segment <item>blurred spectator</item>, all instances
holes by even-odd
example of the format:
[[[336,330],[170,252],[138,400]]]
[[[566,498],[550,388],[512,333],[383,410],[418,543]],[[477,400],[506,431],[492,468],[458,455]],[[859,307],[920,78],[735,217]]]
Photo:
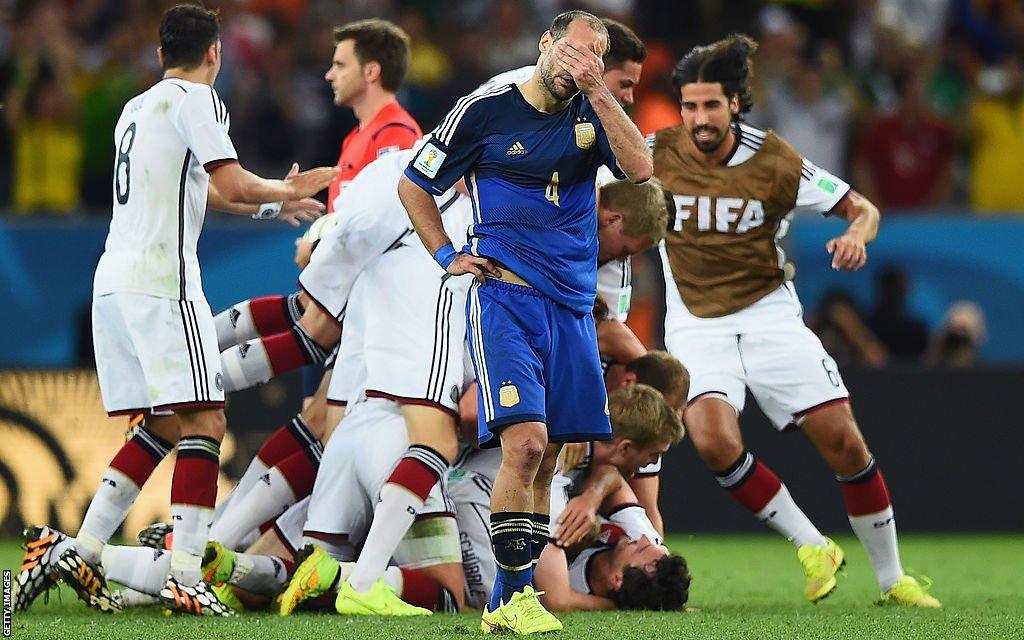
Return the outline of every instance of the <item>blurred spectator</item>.
[[[882,208],[942,207],[948,205],[954,186],[955,141],[951,129],[931,111],[926,101],[926,89],[920,73],[910,72],[897,80],[900,96],[899,110],[893,115],[877,117],[860,140],[853,164],[853,175],[859,191]]]
[[[647,135],[667,127],[673,126],[681,122],[680,107],[680,97],[676,95],[670,81],[671,73],[677,59],[666,44],[659,42],[646,42],[647,58],[644,63],[641,81],[634,92],[635,103],[629,110],[641,134]]]
[[[80,199],[81,164],[83,147],[81,133],[77,119],[78,96],[76,90],[76,57],[79,47],[67,27],[67,10],[60,2],[50,1],[33,4],[19,21],[15,31],[14,79],[5,99],[4,115],[12,133],[13,159],[13,206],[18,213],[39,210],[67,213],[78,207]]]
[[[488,44],[483,53],[488,74],[493,75],[528,64],[536,63],[539,56],[538,42],[540,34],[530,27],[528,16],[529,4],[515,0],[497,0],[494,4],[489,20],[490,30],[488,34]]]
[[[833,290],[826,294],[810,326],[821,340],[826,350],[840,365],[855,364],[870,366],[881,366],[887,361],[887,351],[866,325],[859,312],[852,297],[847,292],[840,290]]]
[[[1017,0],[953,0],[951,21],[954,31],[968,47],[970,52],[985,65],[998,64],[1009,55],[1019,53],[1024,42],[1024,4]]]
[[[842,56],[835,43],[825,43],[816,51],[806,56],[798,63],[785,80],[769,87],[761,104],[755,103],[756,112],[751,115],[751,121],[758,126],[773,128],[795,148],[804,152],[809,160],[827,170],[839,174],[845,173],[848,132],[855,105],[853,89],[842,67]]]
[[[441,86],[450,78],[452,71],[450,60],[445,51],[433,41],[430,26],[424,13],[415,7],[403,9],[396,23],[410,36],[411,41],[409,69],[400,94],[400,102],[420,122],[431,121],[442,107],[437,104],[439,97],[438,92]]]
[[[124,105],[129,99],[145,90],[157,77],[147,73],[144,66],[138,64],[138,58],[149,55],[156,64],[156,55],[150,43],[145,42],[145,32],[139,29],[138,25],[127,22],[113,26],[106,41],[108,45],[95,53],[94,68],[84,75],[84,91],[79,118],[82,135],[82,204],[102,212],[110,205],[112,172],[112,123],[116,122]]]
[[[894,361],[919,362],[928,345],[928,329],[923,321],[910,315],[906,307],[908,291],[908,277],[903,271],[895,267],[889,267],[882,270],[876,279],[875,292],[876,303],[873,311],[867,320],[867,326],[884,346]]]
[[[959,301],[952,304],[946,313],[942,326],[933,338],[928,351],[927,362],[935,366],[968,367],[975,365],[978,360],[980,347],[986,341],[987,331],[984,313],[976,303],[968,301]]]
[[[977,75],[977,89],[970,106],[970,140],[971,144],[970,185],[970,203],[972,208],[979,211],[1010,211],[1019,213],[1024,211],[1024,145],[1024,63],[1018,55],[1011,55],[1006,58],[1001,66],[988,68]]]

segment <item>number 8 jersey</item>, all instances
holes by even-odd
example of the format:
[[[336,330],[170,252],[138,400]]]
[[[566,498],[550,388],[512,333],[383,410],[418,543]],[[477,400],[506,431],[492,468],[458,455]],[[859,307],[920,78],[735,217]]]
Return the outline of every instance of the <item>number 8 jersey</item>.
[[[175,78],[166,78],[126,104],[114,130],[114,169],[112,218],[104,252],[99,261],[94,282],[94,296],[118,292],[135,293],[180,300],[202,300],[203,294],[197,252],[198,239],[204,222],[209,184],[209,171],[222,164],[237,161],[237,155],[229,136],[229,117],[227,109],[212,87]]]

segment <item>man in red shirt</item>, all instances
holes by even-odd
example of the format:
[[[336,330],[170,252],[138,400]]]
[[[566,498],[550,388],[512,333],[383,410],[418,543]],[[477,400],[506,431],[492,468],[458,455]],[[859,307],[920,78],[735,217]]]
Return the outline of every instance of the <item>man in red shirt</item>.
[[[334,214],[343,198],[344,187],[369,163],[389,152],[410,148],[423,133],[415,120],[396,102],[396,93],[407,71],[411,45],[407,34],[391,22],[373,19],[353,22],[335,29],[335,50],[325,78],[331,85],[336,106],[352,108],[359,123],[344,139],[338,163],[341,171],[329,187],[328,212]],[[246,378],[263,380],[308,365],[323,365],[340,338],[341,326],[333,316],[325,313],[304,294],[296,292],[287,296],[271,296],[243,301],[220,313],[215,319],[223,369],[230,371],[246,371]],[[293,488],[313,485],[326,409],[326,402],[312,402],[267,440],[238,485],[254,481],[276,465]],[[332,216],[324,216],[324,222],[296,243],[299,267],[305,267],[317,238],[328,229]],[[224,375],[225,393],[239,389],[238,376]]]
[[[405,74],[409,55],[409,38],[401,29],[389,22],[381,20],[364,20],[335,29],[336,46],[331,67],[324,77],[332,86],[335,105],[352,108],[359,124],[345,137],[337,165],[342,170],[329,189],[328,211],[334,213],[336,198],[361,169],[380,156],[392,151],[410,148],[422,133],[417,123],[396,100],[396,92]]]
[[[954,182],[955,141],[951,130],[927,105],[923,80],[918,74],[912,74],[902,79],[900,90],[901,98],[899,110],[894,114],[879,118],[871,124],[859,144],[854,161],[854,176],[859,188],[867,198],[884,208],[901,209],[942,207],[949,202]]]

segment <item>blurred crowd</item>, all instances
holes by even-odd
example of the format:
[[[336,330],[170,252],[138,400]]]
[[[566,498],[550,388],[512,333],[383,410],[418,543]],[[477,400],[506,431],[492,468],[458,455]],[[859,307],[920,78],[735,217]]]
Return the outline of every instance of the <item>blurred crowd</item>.
[[[812,315],[809,324],[822,341],[827,351],[843,366],[856,365],[868,367],[879,367],[889,365],[920,365],[944,367],[970,367],[979,363],[979,352],[986,339],[986,319],[982,310],[975,302],[963,300],[952,303],[936,327],[931,330],[923,319],[914,315],[907,305],[910,284],[908,275],[895,266],[888,266],[880,271],[876,277],[873,308],[864,312],[848,292],[837,289],[826,294],[819,307]]]
[[[980,212],[1024,212],[1024,79],[1024,3],[1019,0],[799,0],[772,2],[753,0],[381,0],[208,0],[221,13],[224,68],[216,86],[231,110],[231,134],[244,161],[258,171],[283,174],[294,160],[303,166],[335,162],[341,140],[354,121],[350,113],[333,107],[324,75],[333,49],[332,26],[370,16],[390,18],[408,31],[413,43],[410,71],[398,98],[428,131],[457,99],[493,74],[536,61],[538,37],[559,10],[578,7],[631,24],[648,45],[650,54],[632,112],[644,133],[678,122],[678,104],[667,79],[676,59],[691,47],[739,30],[759,38],[753,125],[774,128],[818,164],[845,177],[886,211],[969,209]],[[110,202],[112,129],[124,102],[158,79],[156,24],[168,0],[0,0],[0,95],[4,96],[0,137],[0,209],[18,213],[94,211],[105,216]]]

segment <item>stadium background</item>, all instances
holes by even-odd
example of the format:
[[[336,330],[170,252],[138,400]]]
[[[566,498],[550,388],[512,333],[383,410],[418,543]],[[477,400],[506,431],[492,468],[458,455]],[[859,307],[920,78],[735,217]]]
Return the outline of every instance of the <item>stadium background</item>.
[[[649,56],[632,113],[644,134],[679,121],[667,74],[682,51],[735,30],[760,39],[753,125],[775,128],[813,161],[849,180],[883,209],[883,224],[866,270],[852,274],[831,272],[822,245],[841,223],[808,217],[797,219],[787,242],[808,318],[842,366],[869,441],[885,468],[904,530],[1022,530],[1016,459],[1024,445],[1017,400],[1024,381],[1024,189],[1024,57],[1024,6],[1015,0],[810,0],[772,3],[749,0],[434,1],[340,0],[208,1],[221,10],[224,65],[216,87],[231,110],[233,138],[246,166],[268,175],[284,174],[293,159],[304,167],[335,162],[341,140],[354,122],[348,110],[333,108],[324,74],[332,49],[331,26],[362,17],[390,17],[413,36],[412,66],[398,98],[428,130],[459,97],[493,74],[535,61],[537,34],[563,8],[581,7],[631,24],[649,46]],[[50,521],[73,531],[124,426],[102,415],[92,364],[88,313],[93,268],[102,248],[109,212],[113,126],[123,102],[159,78],[154,51],[157,19],[169,3],[140,0],[0,0],[0,284],[5,320],[0,342],[0,529],[0,535],[14,535],[23,522]],[[294,232],[288,227],[210,214],[200,247],[207,296],[215,310],[247,296],[291,291],[296,273],[291,261]],[[797,435],[775,435],[751,403],[742,421],[751,447],[782,472],[795,496],[823,529],[846,529],[837,489],[808,443]],[[760,530],[759,525],[727,501],[685,442],[667,458],[662,506],[671,531]],[[235,397],[228,411],[232,436],[224,450],[225,490],[264,436],[294,413],[299,402],[297,377],[289,376]],[[649,345],[659,347],[662,279],[654,253],[635,261],[632,326]],[[163,514],[169,483],[169,460],[124,527],[130,533]]]

